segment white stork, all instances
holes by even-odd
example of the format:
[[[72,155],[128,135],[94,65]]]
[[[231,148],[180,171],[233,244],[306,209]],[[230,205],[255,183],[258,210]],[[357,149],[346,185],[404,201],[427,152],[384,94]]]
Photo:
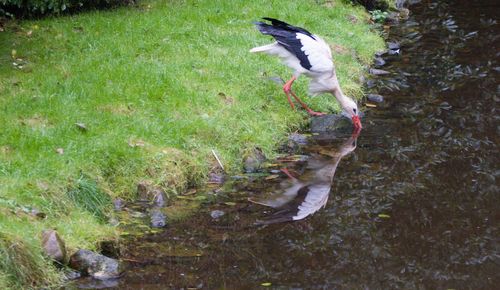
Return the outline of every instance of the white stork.
[[[316,112],[310,109],[291,89],[293,83],[302,73],[310,78],[309,92],[312,96],[324,93],[330,93],[334,95],[342,107],[344,115],[352,119],[355,128],[358,130],[362,128],[356,103],[350,98],[344,95],[338,83],[329,45],[324,40],[317,36],[302,28],[290,25],[282,21],[275,19],[266,17],[262,18],[272,23],[256,22],[256,26],[261,33],[266,35],[270,35],[277,41],[272,44],[256,47],[249,51],[255,53],[260,52],[278,56],[284,64],[294,70],[292,77],[284,84],[283,89],[290,105],[294,110],[294,105],[290,97],[291,94],[309,114],[313,116],[325,115],[324,113]]]

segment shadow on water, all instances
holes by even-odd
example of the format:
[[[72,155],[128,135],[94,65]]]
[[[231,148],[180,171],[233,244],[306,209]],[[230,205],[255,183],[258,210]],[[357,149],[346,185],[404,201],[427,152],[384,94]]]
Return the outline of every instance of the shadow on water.
[[[498,148],[500,131],[498,108],[500,97],[499,72],[500,36],[497,17],[500,13],[498,1],[422,1],[411,7],[412,15],[407,22],[391,28],[388,38],[401,44],[400,54],[383,55],[387,63],[383,68],[391,73],[372,80],[371,86],[387,100],[374,108],[367,109],[364,130],[359,137],[344,134],[326,138],[312,135],[300,154],[276,161],[286,166],[295,179],[276,173],[251,178],[251,181],[234,181],[210,203],[189,220],[169,225],[165,231],[130,241],[130,250],[124,254],[132,266],[114,286],[121,289],[198,288],[252,289],[266,282],[277,288],[350,289],[495,289],[500,282],[499,229],[500,198],[498,184],[500,157]],[[274,223],[292,218],[305,218],[296,222]],[[255,226],[257,220],[272,224]],[[251,203],[248,199],[272,207]],[[213,210],[219,210],[214,219]]]

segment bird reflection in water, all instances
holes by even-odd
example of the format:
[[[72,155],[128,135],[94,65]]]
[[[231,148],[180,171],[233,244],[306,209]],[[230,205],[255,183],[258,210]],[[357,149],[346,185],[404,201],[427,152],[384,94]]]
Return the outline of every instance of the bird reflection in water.
[[[264,220],[259,220],[256,224],[269,224],[301,220],[313,214],[326,206],[336,170],[342,158],[355,150],[358,136],[360,130],[354,130],[350,137],[345,139],[341,144],[325,151],[325,147],[310,154],[304,173],[297,177],[293,177],[287,170],[283,171],[290,177],[280,184],[280,189],[274,192],[266,193],[259,197],[249,198],[251,202],[276,209],[278,210]]]

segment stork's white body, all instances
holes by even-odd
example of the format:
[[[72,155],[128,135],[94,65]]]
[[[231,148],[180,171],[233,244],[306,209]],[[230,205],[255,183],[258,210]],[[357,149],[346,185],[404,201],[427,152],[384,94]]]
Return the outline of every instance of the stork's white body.
[[[250,52],[257,53],[264,53],[279,57],[283,64],[284,64],[293,70],[293,75],[297,78],[303,74],[311,79],[309,86],[309,94],[313,96],[324,93],[340,90],[339,84],[336,75],[330,48],[327,43],[318,36],[314,35],[316,39],[315,41],[308,36],[297,32],[297,39],[299,39],[303,45],[303,50],[309,59],[312,66],[309,70],[302,66],[299,59],[294,54],[290,52],[277,42],[267,45],[256,47],[250,50]]]

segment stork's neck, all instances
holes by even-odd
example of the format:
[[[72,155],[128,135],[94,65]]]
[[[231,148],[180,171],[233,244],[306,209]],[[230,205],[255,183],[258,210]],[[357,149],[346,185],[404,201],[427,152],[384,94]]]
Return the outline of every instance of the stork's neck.
[[[346,107],[345,106],[348,100],[350,100],[350,98],[344,95],[340,87],[341,86],[337,86],[331,93],[333,94],[341,105],[342,107]]]

